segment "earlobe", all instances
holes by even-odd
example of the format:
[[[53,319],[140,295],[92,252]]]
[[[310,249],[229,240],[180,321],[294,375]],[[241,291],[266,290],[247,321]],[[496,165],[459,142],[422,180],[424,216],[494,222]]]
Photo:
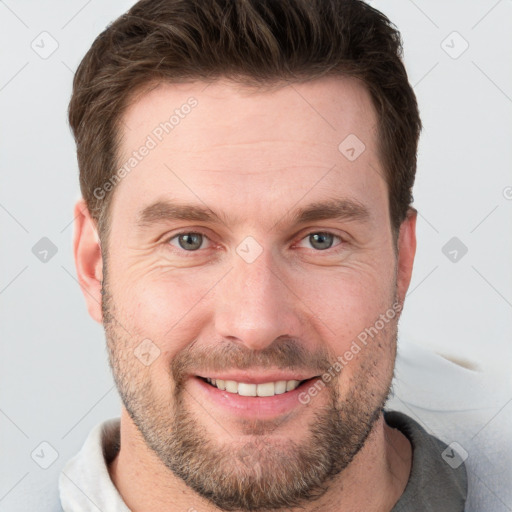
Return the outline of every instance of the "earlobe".
[[[102,294],[101,296],[103,273],[103,262],[99,238],[95,221],[91,217],[85,201],[81,199],[75,204],[74,213],[74,235],[73,246],[75,263],[78,280],[86,301],[87,306],[90,316],[99,323],[102,323]]]
[[[406,218],[401,224],[400,229],[398,243],[397,279],[397,291],[399,300],[402,305],[410,283],[412,274],[416,248],[416,228],[417,210],[411,207],[408,211]]]

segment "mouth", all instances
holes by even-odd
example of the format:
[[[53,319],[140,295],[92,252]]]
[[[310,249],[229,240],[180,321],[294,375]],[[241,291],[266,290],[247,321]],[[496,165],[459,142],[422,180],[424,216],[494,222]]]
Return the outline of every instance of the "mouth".
[[[255,383],[241,382],[233,380],[229,380],[210,378],[198,377],[213,387],[225,392],[246,397],[272,397],[276,395],[286,394],[296,389],[303,384],[316,378],[301,380],[287,380],[271,381],[259,383]]]
[[[285,416],[289,417],[292,412],[296,415],[304,414],[304,404],[301,400],[301,396],[320,379],[319,375],[311,376],[311,373],[285,372],[278,370],[271,372],[259,373],[237,370],[214,375],[192,375],[189,381],[189,390],[196,397],[196,401],[203,404],[214,415],[221,413],[223,419],[270,420]]]

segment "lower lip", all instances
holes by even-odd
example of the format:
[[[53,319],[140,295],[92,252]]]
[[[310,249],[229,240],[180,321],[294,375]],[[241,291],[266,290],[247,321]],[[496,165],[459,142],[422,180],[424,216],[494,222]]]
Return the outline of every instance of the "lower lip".
[[[252,419],[256,418],[261,419],[271,419],[290,412],[294,409],[303,405],[299,400],[299,395],[313,385],[317,378],[310,379],[304,382],[294,390],[268,397],[249,397],[227,392],[209,384],[200,378],[196,377],[191,379],[193,387],[206,396],[207,402],[214,403],[227,412],[238,417]]]

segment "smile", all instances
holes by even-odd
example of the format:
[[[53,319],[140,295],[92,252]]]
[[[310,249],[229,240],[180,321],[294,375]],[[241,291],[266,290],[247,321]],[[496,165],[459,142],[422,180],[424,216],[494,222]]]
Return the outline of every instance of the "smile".
[[[254,397],[269,397],[295,390],[304,381],[294,380],[284,380],[272,382],[266,382],[257,384],[253,383],[238,382],[233,380],[226,380],[210,378],[203,379],[213,386],[223,391],[241,396]]]

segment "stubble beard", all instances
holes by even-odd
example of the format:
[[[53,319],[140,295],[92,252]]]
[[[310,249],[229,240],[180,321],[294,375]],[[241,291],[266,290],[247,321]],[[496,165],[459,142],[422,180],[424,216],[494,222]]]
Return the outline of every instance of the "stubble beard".
[[[125,408],[147,445],[170,471],[198,494],[220,509],[227,511],[272,511],[289,510],[317,500],[328,490],[330,484],[350,463],[363,446],[381,414],[390,390],[395,351],[389,354],[389,343],[396,342],[397,322],[392,324],[372,340],[372,346],[365,347],[357,357],[361,357],[360,367],[351,382],[351,389],[341,398],[336,378],[320,392],[329,394],[325,406],[319,407],[300,442],[278,439],[272,435],[272,430],[280,426],[257,421],[246,429],[245,435],[223,445],[216,441],[208,429],[208,424],[216,422],[222,427],[222,417],[212,419],[205,411],[200,420],[197,414],[187,408],[187,403],[194,403],[179,376],[184,373],[175,360],[171,363],[175,384],[173,396],[164,397],[156,395],[148,373],[141,374],[142,364],[132,355],[136,344],[114,318],[115,312],[114,301],[109,292],[105,273],[102,308],[110,364],[117,387]],[[379,357],[393,357],[385,375],[378,377]],[[281,365],[286,356],[285,343],[276,354]],[[233,365],[243,360],[243,353],[233,358]],[[314,397],[310,406],[316,406]],[[297,358],[289,352],[291,360]],[[267,359],[272,360],[272,352]]]

